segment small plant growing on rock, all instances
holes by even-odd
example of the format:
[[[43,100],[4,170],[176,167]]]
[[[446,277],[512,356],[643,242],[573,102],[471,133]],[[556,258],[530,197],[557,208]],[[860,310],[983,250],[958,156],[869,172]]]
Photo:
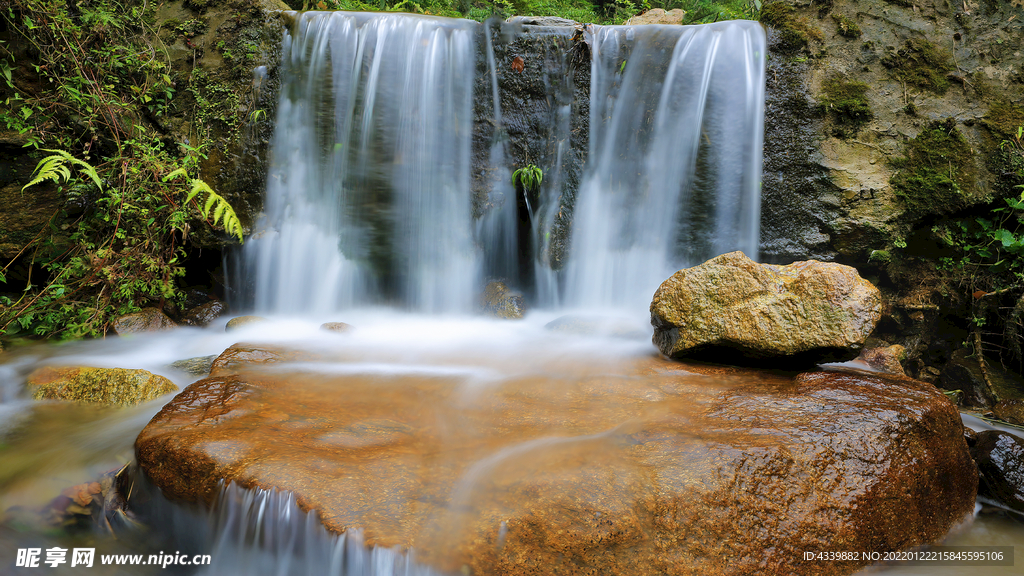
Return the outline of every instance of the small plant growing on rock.
[[[521,186],[525,193],[538,190],[543,179],[543,171],[535,165],[531,164],[513,171],[512,178],[513,186]]]

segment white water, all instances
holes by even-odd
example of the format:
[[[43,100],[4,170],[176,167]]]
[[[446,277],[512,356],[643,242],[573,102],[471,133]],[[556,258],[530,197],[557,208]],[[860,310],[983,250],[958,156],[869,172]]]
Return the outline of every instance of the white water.
[[[490,29],[470,22],[409,16],[311,12],[297,15],[296,31],[285,36],[281,92],[264,216],[245,248],[243,275],[251,285],[250,301],[257,312],[322,314],[381,302],[423,312],[470,312],[482,283],[481,273],[515,282],[521,257],[536,261],[538,287],[525,287],[544,306],[645,309],[656,286],[678,268],[735,249],[757,256],[764,83],[764,32],[756,22],[733,21],[703,26],[591,27],[592,52],[589,158],[576,202],[569,265],[562,278],[547,266],[548,240],[561,199],[548,188],[534,214],[536,255],[518,255],[516,193],[511,185]],[[470,167],[473,74],[478,42],[485,51],[494,130],[488,166]],[[470,169],[487,170],[487,210],[478,223],[471,222]],[[557,176],[555,167],[540,167]]]
[[[585,179],[579,191],[575,213],[565,301],[571,305],[646,309],[657,286],[675,271],[729,251],[741,250],[756,260],[759,240],[761,159],[763,132],[765,37],[760,24],[747,21],[729,21],[705,26],[627,26],[595,27],[592,34],[592,60],[589,157]]]
[[[481,254],[473,241],[469,199],[471,116],[475,22],[391,14],[306,12],[297,15],[296,31],[285,35],[283,47],[282,84],[264,215],[244,250],[244,277],[252,282],[252,302],[257,312],[322,313],[378,302],[393,302],[421,312],[468,311],[476,285]]]

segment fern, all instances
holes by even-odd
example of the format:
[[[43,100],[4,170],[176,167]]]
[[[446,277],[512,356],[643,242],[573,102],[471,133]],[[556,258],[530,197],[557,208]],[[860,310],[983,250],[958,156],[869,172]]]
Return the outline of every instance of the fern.
[[[219,221],[227,232],[236,236],[240,243],[244,242],[242,225],[234,210],[226,200],[215,192],[203,179],[190,179],[191,190],[185,200],[186,204],[201,194],[206,194],[206,199],[200,210],[204,218],[210,218],[212,212],[212,224],[217,225]],[[164,176],[162,180],[166,182],[180,176],[188,177],[186,170],[181,167]]]
[[[80,170],[94,182],[98,188],[102,191],[101,181],[94,167],[82,160],[75,158],[65,151],[54,149],[44,149],[44,151],[54,153],[39,161],[33,173],[33,179],[21,188],[22,193],[29,187],[50,180],[58,184],[71,180],[71,169],[69,165],[79,166]]]

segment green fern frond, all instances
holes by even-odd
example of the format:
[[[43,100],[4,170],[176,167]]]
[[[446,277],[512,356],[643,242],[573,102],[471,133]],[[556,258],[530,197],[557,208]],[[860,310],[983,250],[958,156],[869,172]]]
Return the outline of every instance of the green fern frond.
[[[219,195],[201,178],[190,179],[191,188],[184,203],[187,203],[204,193],[207,199],[203,203],[200,211],[204,218],[210,219],[212,210],[212,225],[217,226],[218,222],[228,233],[236,236],[240,243],[244,242],[242,225],[236,213],[226,199]],[[188,176],[184,168],[178,168],[163,177],[164,183],[179,176]]]
[[[71,170],[68,164],[76,166],[95,183],[102,192],[102,183],[94,167],[82,160],[75,158],[65,151],[54,149],[43,149],[53,154],[42,159],[37,165],[33,173],[33,178],[21,188],[22,193],[29,187],[48,180],[58,184],[69,181],[71,177]]]

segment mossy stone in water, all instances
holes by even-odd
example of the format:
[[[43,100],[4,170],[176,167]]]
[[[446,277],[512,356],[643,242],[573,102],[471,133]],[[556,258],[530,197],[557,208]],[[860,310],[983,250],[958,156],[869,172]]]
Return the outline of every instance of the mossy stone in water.
[[[118,406],[132,406],[175,391],[177,387],[167,378],[139,369],[72,367],[42,367],[29,374],[27,385],[34,399],[61,400]]]

